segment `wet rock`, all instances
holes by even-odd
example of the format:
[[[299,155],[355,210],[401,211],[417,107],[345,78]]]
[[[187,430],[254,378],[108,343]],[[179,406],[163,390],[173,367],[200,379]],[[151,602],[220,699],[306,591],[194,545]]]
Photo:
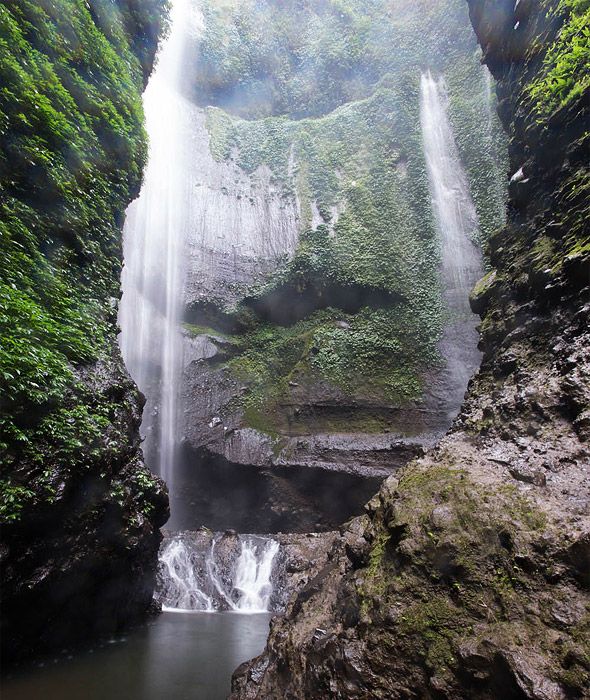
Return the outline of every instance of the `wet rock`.
[[[536,486],[546,486],[547,481],[545,473],[539,469],[532,468],[527,465],[516,465],[509,466],[509,471],[513,478],[519,481],[532,484]]]
[[[437,506],[432,512],[430,516],[431,525],[436,528],[443,529],[448,526],[454,521],[455,517],[453,510],[448,506]]]
[[[590,587],[590,531],[579,534],[567,550],[566,557],[573,570],[576,577],[585,587]]]
[[[311,565],[309,561],[301,558],[292,558],[287,561],[285,569],[287,573],[299,573],[305,571],[309,569]]]
[[[511,651],[513,652],[500,652],[499,655],[506,663],[518,688],[524,697],[536,700],[563,700],[567,697],[565,692],[561,686],[544,675],[538,664],[538,659],[528,657],[525,652]]]

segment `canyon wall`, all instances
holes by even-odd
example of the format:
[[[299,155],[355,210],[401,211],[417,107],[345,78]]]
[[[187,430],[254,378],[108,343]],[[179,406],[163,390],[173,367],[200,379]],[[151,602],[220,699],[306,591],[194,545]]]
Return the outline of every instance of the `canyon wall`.
[[[185,256],[184,369],[179,396],[178,438],[182,443],[175,476],[173,526],[265,532],[327,530],[359,511],[381,481],[444,434],[458,410],[468,378],[479,363],[475,317],[464,299],[458,312],[441,286],[443,250],[424,153],[421,118],[421,73],[432,70],[459,168],[465,168],[463,187],[472,217],[462,234],[473,261],[470,282],[481,261],[477,250],[504,218],[505,142],[495,111],[489,71],[479,63],[480,53],[462,0],[365,4],[357,0],[286,4],[272,1],[215,3],[199,2],[203,24],[186,68],[193,103],[191,153],[192,211]],[[445,333],[455,323],[456,335]]]
[[[117,312],[121,267],[121,228],[125,207],[138,193],[146,152],[141,93],[151,68],[162,23],[162,3],[158,0],[16,1],[0,5],[0,252],[0,474],[2,537],[2,642],[5,661],[101,633],[111,633],[146,614],[151,604],[161,527],[167,516],[166,486],[144,468],[138,431],[143,400],[124,368],[117,344]]]
[[[584,1],[469,0],[470,15],[488,67],[498,82],[499,114],[509,138],[510,172],[508,223],[490,236],[487,252],[490,270],[473,291],[471,303],[482,319],[480,347],[484,354],[481,369],[470,384],[465,403],[449,434],[432,450],[386,480],[380,492],[368,503],[365,515],[346,524],[325,568],[291,601],[286,617],[274,620],[265,653],[235,673],[232,698],[465,698],[533,698],[540,700],[589,697],[590,691],[590,630],[589,413],[590,401],[589,314],[590,252],[588,234],[590,180],[588,174],[588,3]]]

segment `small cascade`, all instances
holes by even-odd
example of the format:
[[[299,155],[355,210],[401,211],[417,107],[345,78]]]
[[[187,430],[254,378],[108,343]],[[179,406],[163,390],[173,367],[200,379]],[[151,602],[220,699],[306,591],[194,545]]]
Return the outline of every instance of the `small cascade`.
[[[191,561],[190,553],[185,544],[181,539],[171,541],[161,554],[159,560],[165,572],[163,577],[168,580],[166,608],[180,610],[193,610],[214,611],[213,599],[201,590],[193,563]]]
[[[235,589],[239,592],[239,596],[236,609],[242,612],[256,612],[268,610],[272,592],[271,578],[274,560],[279,548],[278,542],[270,540],[258,545],[250,539],[242,540],[241,552],[236,571]]]
[[[478,235],[478,218],[471,196],[466,174],[462,165],[448,114],[446,85],[443,77],[436,79],[428,72],[421,76],[421,102],[420,107],[422,134],[435,220],[441,244],[441,284],[449,316],[440,345],[440,350],[448,365],[443,390],[449,409],[449,419],[453,418],[462,401],[468,382],[480,363],[481,355],[477,348],[476,317],[469,307],[469,293],[482,274],[481,254],[476,242]]]
[[[174,536],[161,548],[156,599],[160,602],[165,610],[178,612],[197,611],[206,612],[229,611],[244,613],[261,613],[270,611],[273,591],[273,576],[279,543],[271,539],[248,535],[230,536],[216,535],[204,546],[202,542],[185,533]]]

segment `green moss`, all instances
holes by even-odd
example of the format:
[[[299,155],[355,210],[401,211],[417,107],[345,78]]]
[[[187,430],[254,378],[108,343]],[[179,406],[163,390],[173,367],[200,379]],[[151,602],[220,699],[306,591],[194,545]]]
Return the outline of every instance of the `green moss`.
[[[292,331],[263,325],[243,339],[243,353],[232,365],[238,376],[255,387],[245,406],[255,425],[272,423],[278,405],[289,400],[289,381],[293,372],[314,382],[326,381],[354,399],[380,401],[399,407],[421,398],[426,370],[439,364],[437,345],[445,318],[439,280],[440,246],[434,225],[420,126],[420,73],[424,65],[445,73],[449,90],[449,108],[461,155],[467,168],[480,221],[482,241],[503,222],[504,189],[496,184],[504,177],[504,142],[463,2],[455,0],[433,3],[403,1],[394,8],[381,0],[368,4],[352,0],[308,3],[304,5],[226,1],[222,4],[205,2],[206,26],[197,80],[200,90],[218,106],[206,109],[211,151],[218,160],[232,160],[250,175],[263,165],[271,169],[273,182],[285,200],[297,199],[301,213],[300,240],[294,256],[261,288],[249,292],[262,300],[287,287],[296,295],[331,284],[363,286],[389,294],[392,302],[351,315],[311,316]],[[343,65],[356,76],[338,76]],[[475,143],[471,135],[477,131],[482,136]]]
[[[588,0],[561,0],[554,13],[561,17],[563,24],[556,40],[549,48],[544,59],[542,74],[529,85],[527,89],[539,119],[546,119],[557,109],[565,108],[584,95],[590,87],[590,5]]]
[[[184,329],[193,336],[207,335],[216,338],[220,338],[229,343],[236,342],[231,335],[220,331],[208,326],[187,323],[183,323]]]
[[[386,550],[390,537],[386,532],[380,531],[372,545],[369,557],[369,562],[364,574],[362,586],[359,591],[361,603],[361,613],[365,616],[369,614],[375,602],[380,600],[386,593],[389,583],[389,566],[386,557]]]
[[[455,661],[452,651],[452,641],[465,632],[463,616],[458,608],[450,603],[449,599],[439,596],[427,602],[417,603],[405,610],[400,620],[399,629],[402,634],[419,636],[424,644],[427,664],[433,672],[452,665]]]
[[[45,439],[52,441],[63,430],[59,451],[62,461],[89,437],[91,409],[75,402],[83,399],[75,384],[76,369],[98,359],[115,340],[116,324],[109,298],[116,299],[119,293],[121,214],[139,187],[147,147],[142,125],[141,91],[152,42],[160,27],[161,0],[148,0],[140,10],[125,0],[116,3],[98,0],[89,5],[81,0],[55,0],[50,3],[19,0],[0,7],[0,253],[3,262],[0,280],[0,459],[7,467],[32,454],[46,453]]]
[[[537,509],[531,501],[516,488],[508,484],[500,488],[491,500],[482,487],[475,484],[464,470],[442,465],[425,470],[418,468],[407,469],[397,488],[403,500],[396,508],[396,522],[408,524],[421,547],[413,554],[415,561],[431,573],[436,572],[431,563],[440,551],[448,562],[446,576],[451,584],[455,580],[468,582],[470,586],[479,585],[493,593],[498,604],[508,607],[513,592],[526,585],[526,577],[515,562],[510,546],[506,548],[502,542],[514,542],[517,537],[537,537],[546,525],[546,514]],[[434,532],[431,517],[433,504],[449,504],[449,519],[441,530]]]

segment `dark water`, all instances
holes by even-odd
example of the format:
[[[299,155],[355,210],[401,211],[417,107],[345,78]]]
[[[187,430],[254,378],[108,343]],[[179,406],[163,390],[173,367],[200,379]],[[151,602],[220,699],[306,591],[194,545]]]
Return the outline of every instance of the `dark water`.
[[[46,661],[44,666],[15,672],[11,677],[3,678],[0,693],[2,700],[196,700],[222,700],[229,694],[231,674],[240,663],[257,655],[262,651],[267,638],[270,614],[244,615],[228,613],[206,614],[163,613],[158,618],[124,638],[114,640],[100,648],[78,654],[73,657]]]

